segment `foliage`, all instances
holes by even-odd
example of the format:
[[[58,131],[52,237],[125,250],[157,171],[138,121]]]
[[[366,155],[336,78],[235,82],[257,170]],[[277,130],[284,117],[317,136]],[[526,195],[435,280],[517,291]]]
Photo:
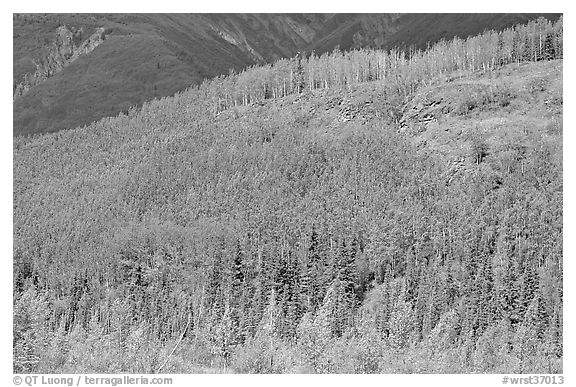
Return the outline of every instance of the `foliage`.
[[[67,132],[14,140],[14,372],[153,372],[166,360],[165,372],[223,369],[244,372],[522,372],[531,369],[561,373],[562,355],[562,182],[561,137],[528,130],[497,145],[477,133],[472,152],[475,159],[461,177],[445,184],[446,161],[440,153],[419,151],[387,115],[388,109],[449,70],[489,72],[511,60],[512,33],[532,31],[527,27],[439,44],[424,52],[404,53],[366,50],[346,53],[337,52],[301,61],[308,90],[290,90],[289,73],[297,63],[285,61],[204,83],[201,87],[143,105],[141,109]],[[511,85],[498,90],[488,88],[479,106],[490,106],[484,113],[497,114],[518,91]],[[538,31],[562,31],[561,24],[541,24]],[[515,63],[502,70],[521,71]],[[322,69],[309,75],[309,65]],[[496,58],[497,41],[503,42]],[[183,342],[170,354],[181,336]]]

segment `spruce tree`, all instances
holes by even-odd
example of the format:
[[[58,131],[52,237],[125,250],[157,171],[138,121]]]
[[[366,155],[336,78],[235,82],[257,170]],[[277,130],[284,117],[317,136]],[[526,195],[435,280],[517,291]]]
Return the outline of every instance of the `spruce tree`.
[[[341,284],[336,278],[328,289],[324,298],[323,303],[317,314],[315,321],[315,325],[318,327],[322,341],[328,341],[338,333],[339,329],[339,320],[338,316],[339,310],[339,293],[341,290]]]
[[[492,264],[490,257],[485,257],[482,269],[479,275],[478,281],[480,282],[480,290],[478,318],[479,322],[479,334],[482,334],[496,319],[497,310],[496,305],[496,297],[494,289],[494,284]]]
[[[498,36],[496,52],[496,60],[498,65],[501,66],[505,64],[506,64],[506,60],[504,50],[504,38],[503,33],[499,33]]]
[[[345,240],[342,238],[340,254],[338,265],[338,277],[342,284],[345,294],[350,300],[352,306],[356,300],[356,285],[358,278],[356,265],[357,243],[355,237],[351,245],[347,247]]]
[[[320,270],[322,263],[323,265],[321,254],[319,236],[316,231],[314,226],[311,231],[306,260],[306,266],[301,275],[300,285],[303,299],[303,306],[306,312],[315,313],[317,310],[322,300],[321,287],[321,281],[320,274],[323,272]]]
[[[223,313],[224,309],[223,278],[222,274],[223,270],[222,251],[217,251],[211,266],[209,274],[205,300],[206,304],[205,310],[211,310],[213,315],[217,318]]]
[[[526,34],[522,50],[522,60],[525,61],[532,61],[534,58],[533,52],[535,52],[532,47],[532,42],[529,34]]]
[[[288,270],[288,287],[287,291],[285,315],[286,321],[286,336],[291,339],[295,336],[297,325],[303,311],[303,307],[301,303],[301,298],[299,292],[301,288],[300,283],[301,274],[299,269],[298,262],[296,255],[290,251],[289,253]]]
[[[511,58],[512,62],[519,62],[521,57],[520,52],[520,37],[519,30],[515,29],[513,33],[512,43],[511,48]]]
[[[544,59],[547,60],[552,60],[556,58],[556,53],[555,34],[551,31],[546,34],[546,37],[544,43],[543,51]]]
[[[217,354],[223,359],[226,368],[229,364],[230,358],[234,348],[238,343],[237,333],[234,328],[234,324],[231,313],[230,305],[226,305],[222,317],[216,325],[211,338]]]
[[[306,88],[304,69],[302,62],[302,55],[299,51],[295,58],[295,67],[293,71],[293,89],[295,93],[299,94],[303,92]]]

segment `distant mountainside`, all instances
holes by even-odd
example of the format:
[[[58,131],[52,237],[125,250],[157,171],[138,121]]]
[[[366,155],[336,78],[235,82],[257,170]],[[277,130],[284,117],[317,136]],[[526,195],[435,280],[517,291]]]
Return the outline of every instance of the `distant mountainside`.
[[[343,50],[365,47],[381,48],[388,49],[395,47],[407,47],[411,46],[421,49],[426,48],[427,44],[436,42],[442,39],[451,39],[456,36],[462,38],[477,34],[490,29],[500,30],[541,17],[554,21],[559,18],[561,14],[491,14],[487,13],[475,14],[470,13],[464,14],[451,13],[447,14],[424,14],[411,13],[407,14],[336,14],[329,18],[320,34],[311,47],[318,52],[330,51],[337,46]]]
[[[463,37],[489,29],[499,29],[542,16],[555,21],[560,14],[257,14],[14,14],[13,19],[13,76],[14,110],[13,135],[24,135],[55,131],[84,125],[104,117],[113,115],[151,99],[171,95],[205,79],[243,69],[252,65],[272,62],[281,58],[294,56],[299,51],[321,53],[337,48],[344,50],[363,47],[390,48],[396,46],[425,47],[427,43],[455,36]]]

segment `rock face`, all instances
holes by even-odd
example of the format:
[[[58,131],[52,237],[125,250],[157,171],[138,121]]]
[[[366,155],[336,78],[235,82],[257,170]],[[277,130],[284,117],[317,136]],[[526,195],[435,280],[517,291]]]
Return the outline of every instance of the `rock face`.
[[[31,88],[41,83],[61,71],[81,55],[88,54],[104,41],[104,28],[97,28],[95,32],[87,39],[82,42],[78,45],[77,42],[82,40],[83,29],[71,30],[64,26],[60,26],[56,32],[56,38],[50,47],[47,55],[36,63],[35,61],[36,70],[34,73],[26,74],[23,81],[16,86],[14,90],[14,99],[26,94]]]
[[[416,134],[424,132],[431,123],[436,121],[442,116],[449,113],[451,110],[451,106],[450,101],[445,101],[445,98],[441,95],[430,92],[417,96],[409,103],[404,105],[401,120],[400,118],[399,127],[401,132],[408,132],[412,134]]]

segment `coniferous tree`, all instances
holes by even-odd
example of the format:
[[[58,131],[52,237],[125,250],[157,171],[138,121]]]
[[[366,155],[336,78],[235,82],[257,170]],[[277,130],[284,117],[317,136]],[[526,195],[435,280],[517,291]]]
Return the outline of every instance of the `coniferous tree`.
[[[299,320],[303,311],[303,308],[301,302],[301,296],[299,293],[301,287],[299,283],[301,276],[296,255],[289,251],[288,272],[288,279],[286,301],[286,308],[285,312],[286,320],[286,336],[291,340],[295,335]]]
[[[521,291],[522,305],[521,310],[523,311],[527,310],[530,304],[534,299],[537,293],[539,285],[539,280],[537,271],[534,267],[534,263],[530,262],[525,262],[524,272],[522,274],[521,287]]]
[[[496,318],[496,297],[494,287],[493,271],[490,257],[486,257],[483,262],[482,269],[479,273],[480,289],[479,310],[479,314],[478,318],[479,322],[479,334],[482,334],[492,323]]]
[[[555,37],[553,32],[548,32],[545,37],[543,51],[543,55],[545,60],[552,60],[556,58],[556,50]]]
[[[293,90],[298,94],[302,93],[306,88],[304,69],[302,61],[302,55],[299,51],[295,58],[295,67],[293,71]]]
[[[500,67],[501,66],[507,63],[504,50],[505,47],[504,44],[504,34],[502,33],[498,33],[498,37],[496,51],[496,57],[497,63]]]
[[[339,280],[336,278],[328,289],[324,298],[323,303],[316,316],[315,323],[319,328],[321,337],[326,341],[341,333],[342,324],[339,300],[342,293],[342,286]]]
[[[206,291],[206,309],[211,311],[212,315],[217,319],[221,316],[224,311],[224,306],[225,302],[224,297],[224,288],[223,290],[224,282],[223,273],[224,267],[222,254],[222,250],[217,250],[209,273],[208,284]]]
[[[513,33],[512,41],[511,46],[511,61],[514,62],[519,62],[521,57],[520,52],[520,34],[518,29],[515,29]]]
[[[522,50],[522,60],[525,61],[531,61],[534,57],[533,53],[535,52],[535,51],[532,46],[532,42],[530,38],[529,34],[526,34]]]
[[[347,246],[344,238],[341,243],[340,259],[338,266],[338,277],[342,284],[346,296],[349,300],[350,305],[354,306],[356,299],[356,285],[358,280],[358,276],[356,264],[356,260],[358,244],[354,237],[351,245]]]
[[[240,242],[237,238],[236,243],[236,247],[232,262],[232,267],[230,271],[232,279],[230,279],[231,287],[229,303],[230,307],[230,320],[231,318],[233,328],[236,332],[235,337],[240,337],[240,324],[243,314],[242,310],[243,306],[242,301],[242,297],[245,293],[244,253]]]
[[[313,227],[311,232],[306,261],[306,267],[302,275],[301,284],[304,300],[304,307],[307,312],[315,313],[319,306],[322,300],[321,283],[321,265],[323,265],[323,261],[321,255],[319,236],[316,231],[315,227]]]

